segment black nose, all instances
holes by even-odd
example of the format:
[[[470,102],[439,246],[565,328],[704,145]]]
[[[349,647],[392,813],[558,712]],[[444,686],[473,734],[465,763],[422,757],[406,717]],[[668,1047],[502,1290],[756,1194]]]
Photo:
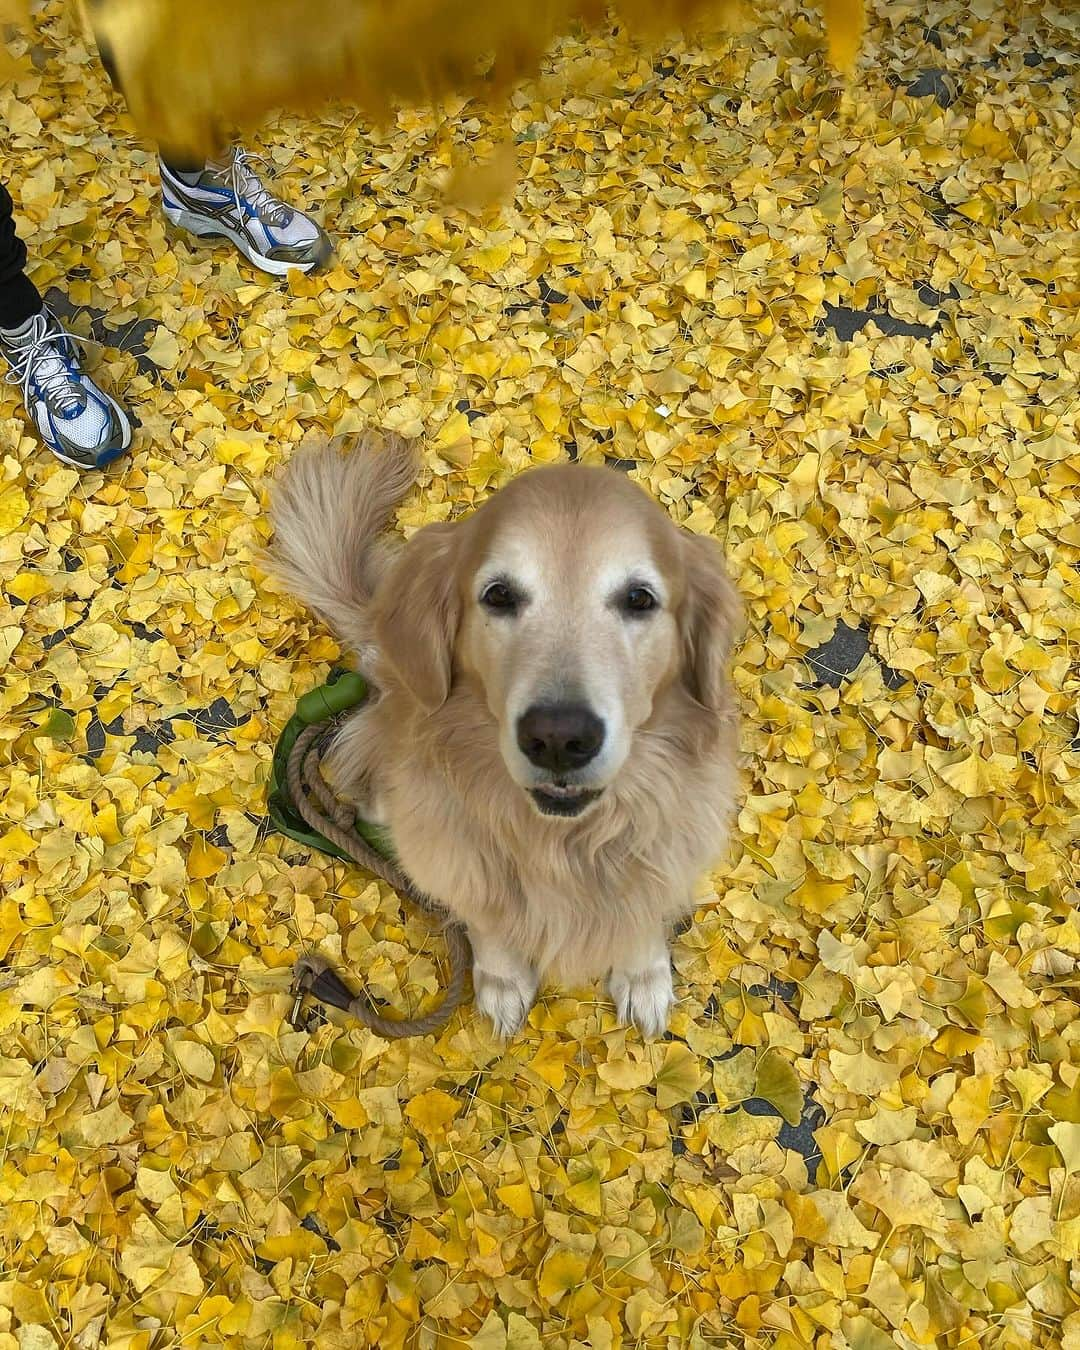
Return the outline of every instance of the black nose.
[[[603,743],[605,730],[603,721],[582,704],[532,705],[519,719],[517,730],[518,745],[524,755],[535,765],[555,772],[579,769],[594,758]]]

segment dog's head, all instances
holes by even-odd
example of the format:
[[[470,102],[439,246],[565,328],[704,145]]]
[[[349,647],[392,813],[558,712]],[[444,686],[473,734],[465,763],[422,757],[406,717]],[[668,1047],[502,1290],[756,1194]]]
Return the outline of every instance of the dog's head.
[[[677,681],[696,703],[718,713],[726,701],[726,665],[740,608],[715,542],[680,530],[642,490],[613,469],[560,466],[533,470],[519,477],[463,522],[428,526],[411,539],[376,596],[377,644],[399,679],[420,703],[434,712],[448,699],[457,680],[481,689],[511,778],[547,816],[577,817],[613,783],[661,695]]]

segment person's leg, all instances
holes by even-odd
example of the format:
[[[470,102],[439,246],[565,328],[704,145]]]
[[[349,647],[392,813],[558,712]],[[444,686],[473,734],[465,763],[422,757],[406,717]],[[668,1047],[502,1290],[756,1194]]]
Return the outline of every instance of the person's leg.
[[[246,258],[263,271],[282,276],[294,268],[306,273],[326,265],[334,253],[330,238],[314,219],[280,199],[261,181],[253,166],[254,157],[238,147],[196,165],[165,156],[158,156],[164,215],[172,224],[202,238],[224,238],[233,243]],[[111,52],[99,41],[99,55],[106,72],[117,91],[123,95],[123,84]]]
[[[45,444],[60,459],[79,468],[99,468],[118,456],[130,444],[131,427],[121,407],[100,389],[82,370],[76,338],[61,326],[25,273],[26,248],[15,232],[12,199],[4,185],[0,183],[0,359],[9,365],[4,380],[19,387],[27,410]]]
[[[42,309],[42,298],[25,273],[27,257],[26,249],[15,230],[12,199],[4,184],[0,182],[0,329],[14,329],[23,324]]]

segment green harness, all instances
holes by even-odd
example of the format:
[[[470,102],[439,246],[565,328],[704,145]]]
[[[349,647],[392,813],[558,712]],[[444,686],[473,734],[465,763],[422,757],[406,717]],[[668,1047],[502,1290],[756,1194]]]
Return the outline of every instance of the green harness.
[[[423,911],[442,920],[448,949],[450,976],[442,1001],[429,1011],[404,1019],[386,1015],[364,991],[355,995],[322,957],[306,955],[297,962],[294,975],[296,998],[292,1020],[297,1021],[305,994],[349,1013],[374,1032],[388,1040],[426,1034],[442,1029],[464,997],[465,979],[472,961],[464,926],[451,920],[444,908],[419,892],[399,866],[388,833],[358,816],[354,807],[335,796],[319,770],[322,750],[342,719],[355,712],[368,697],[368,682],[358,673],[336,668],[326,683],[301,697],[296,712],[284,728],[275,749],[268,794],[268,812],[273,825],[287,837],[343,861],[352,861],[386,881],[402,896],[407,896]]]
[[[275,748],[268,795],[268,813],[275,828],[284,835],[338,859],[350,861],[349,855],[325,836],[307,824],[289,790],[287,767],[290,755],[298,737],[306,729],[321,723],[335,723],[346,714],[359,708],[367,700],[369,685],[362,675],[337,666],[331,672],[325,684],[309,691],[299,699],[296,711],[285,726]],[[394,857],[388,832],[356,815],[354,827],[356,832],[371,848],[388,860]]]

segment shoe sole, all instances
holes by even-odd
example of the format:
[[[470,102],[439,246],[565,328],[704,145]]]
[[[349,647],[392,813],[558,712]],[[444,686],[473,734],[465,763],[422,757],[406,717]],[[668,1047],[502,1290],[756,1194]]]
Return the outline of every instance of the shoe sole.
[[[123,456],[129,447],[130,443],[112,449],[102,453],[94,464],[90,465],[72,458],[51,446],[48,447],[54,458],[67,465],[86,473],[104,469]]]
[[[219,222],[197,215],[181,207],[173,206],[163,202],[162,208],[165,216],[173,225],[201,238],[224,238],[230,242],[257,268],[269,274],[282,277],[295,270],[307,275],[321,265],[318,260],[305,264],[268,258],[258,253],[244,235]]]

